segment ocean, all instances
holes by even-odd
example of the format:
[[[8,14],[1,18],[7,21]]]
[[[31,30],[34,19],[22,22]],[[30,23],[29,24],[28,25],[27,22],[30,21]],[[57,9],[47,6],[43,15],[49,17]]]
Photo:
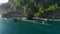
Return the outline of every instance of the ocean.
[[[48,21],[48,22],[43,21],[39,20],[41,21],[37,20],[33,21],[31,20],[29,21],[30,20],[25,21],[27,20],[20,20],[16,22],[12,21],[14,20],[11,20],[7,19],[9,20],[1,19],[0,20],[0,34],[60,34],[60,21]],[[42,23],[44,22],[45,24]]]

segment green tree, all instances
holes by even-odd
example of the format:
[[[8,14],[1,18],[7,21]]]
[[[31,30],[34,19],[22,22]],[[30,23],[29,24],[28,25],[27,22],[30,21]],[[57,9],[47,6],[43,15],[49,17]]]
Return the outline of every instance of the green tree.
[[[9,0],[12,1],[11,7],[15,12],[18,7],[19,7],[23,8],[24,12],[22,13],[27,14],[32,13],[36,15],[41,15],[41,13],[45,12],[43,11],[55,10],[59,8],[60,8],[58,5],[60,4],[58,2],[60,1],[52,0]],[[29,11],[30,11],[30,12],[29,13]]]

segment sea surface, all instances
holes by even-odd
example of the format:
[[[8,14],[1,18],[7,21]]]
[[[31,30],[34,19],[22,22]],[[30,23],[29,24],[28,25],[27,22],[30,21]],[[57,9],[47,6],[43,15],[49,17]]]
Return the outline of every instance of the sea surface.
[[[11,20],[7,19],[9,20],[3,19],[0,18],[0,34],[60,34],[60,21],[50,21],[46,22],[42,21],[38,20],[33,21],[31,20],[32,21],[26,20],[20,20],[16,22],[12,21],[14,20]],[[45,24],[42,23],[44,22]]]

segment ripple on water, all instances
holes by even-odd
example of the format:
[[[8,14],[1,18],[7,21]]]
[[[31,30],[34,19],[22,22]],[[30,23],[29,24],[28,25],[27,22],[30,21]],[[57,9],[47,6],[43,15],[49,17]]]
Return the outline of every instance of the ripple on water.
[[[10,20],[6,20],[0,19],[0,33],[3,34],[1,33],[6,34],[18,34],[16,33],[21,34],[38,34],[36,33],[43,34],[53,34],[60,33],[60,26],[52,25],[48,25],[38,24],[34,24],[37,23],[37,21],[33,21],[36,22],[34,23],[31,21],[23,21],[19,22],[21,21],[17,22],[14,22]],[[12,23],[13,23],[13,24],[12,25]],[[25,25],[25,23],[26,23],[26,24]]]

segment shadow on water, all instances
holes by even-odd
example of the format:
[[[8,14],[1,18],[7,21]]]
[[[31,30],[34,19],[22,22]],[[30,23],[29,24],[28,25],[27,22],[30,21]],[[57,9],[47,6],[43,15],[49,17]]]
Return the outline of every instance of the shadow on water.
[[[36,22],[34,21],[36,23],[34,23],[31,21],[23,21],[19,20],[19,22],[14,22],[11,20],[0,20],[0,33],[3,34],[56,34],[60,33],[60,26],[58,26],[56,25],[57,21],[56,23],[54,22],[56,24],[52,25],[47,25],[39,24],[35,24],[39,22],[40,24],[41,21]],[[50,21],[51,24],[53,24],[53,21]]]

